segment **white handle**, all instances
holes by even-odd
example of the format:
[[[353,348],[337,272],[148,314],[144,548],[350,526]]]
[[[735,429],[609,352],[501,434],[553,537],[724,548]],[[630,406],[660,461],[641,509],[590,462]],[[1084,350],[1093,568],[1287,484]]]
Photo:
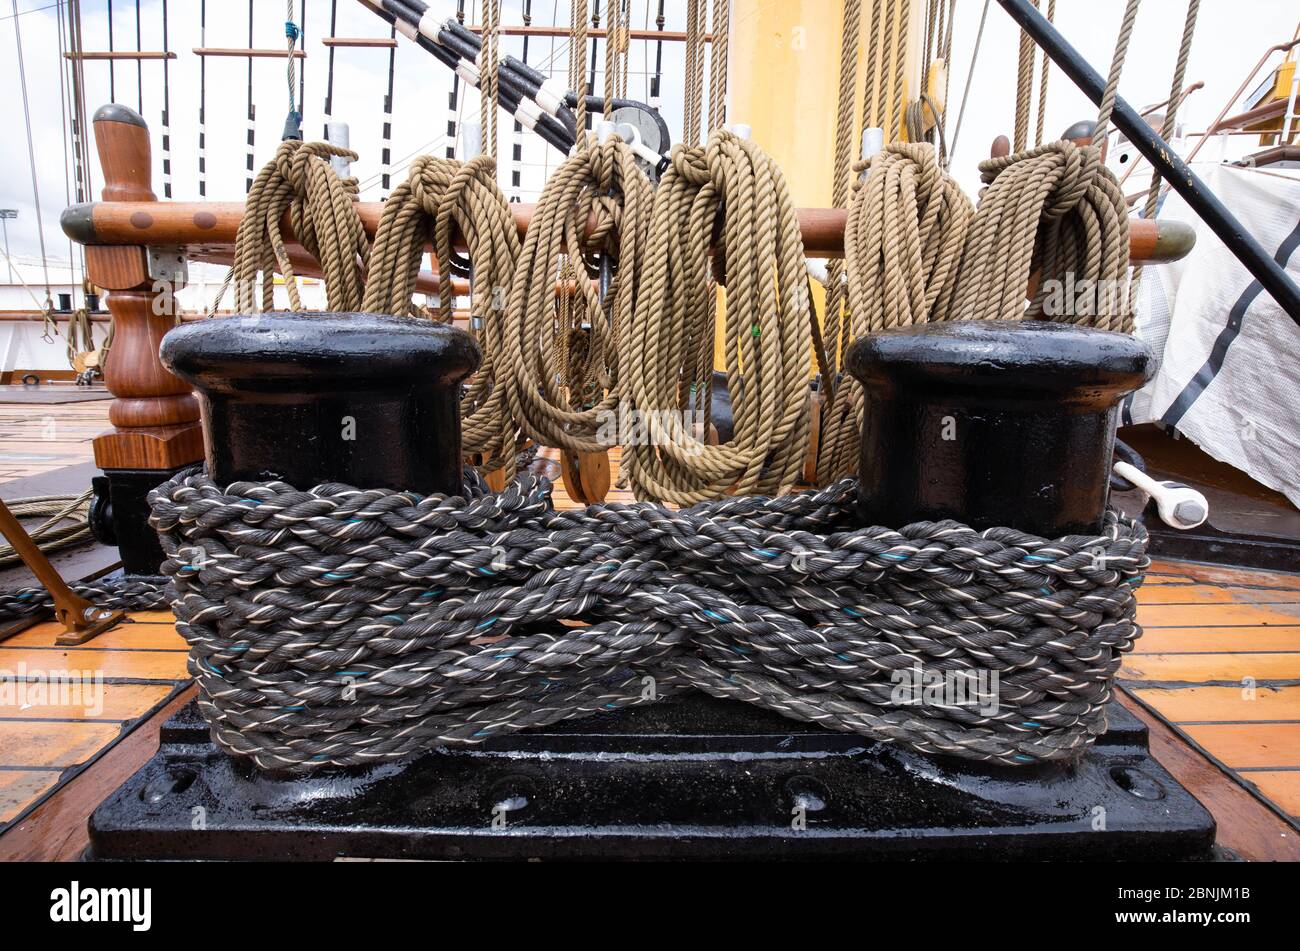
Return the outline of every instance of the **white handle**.
[[[1198,527],[1207,520],[1209,512],[1208,501],[1202,493],[1190,487],[1179,483],[1158,481],[1129,463],[1120,461],[1115,463],[1114,472],[1144,491],[1156,502],[1160,518],[1169,526],[1182,530],[1189,530]]]

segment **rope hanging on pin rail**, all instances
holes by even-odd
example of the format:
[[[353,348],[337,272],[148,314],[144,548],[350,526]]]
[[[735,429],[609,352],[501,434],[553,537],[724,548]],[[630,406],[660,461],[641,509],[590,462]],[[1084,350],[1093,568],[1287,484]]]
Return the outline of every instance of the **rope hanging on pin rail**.
[[[473,268],[469,329],[482,350],[482,362],[462,396],[462,448],[466,454],[483,454],[485,472],[504,467],[513,474],[520,427],[512,414],[506,378],[508,352],[506,335],[514,330],[507,322],[504,307],[520,251],[517,228],[509,205],[497,184],[497,164],[489,155],[479,155],[467,162],[424,156],[411,163],[407,181],[396,187],[386,202],[370,255],[363,311],[407,316],[415,312],[412,295],[427,239],[432,242],[434,259],[445,264],[439,267],[438,320],[451,324],[455,297],[450,264],[454,256],[453,240],[463,236]]]

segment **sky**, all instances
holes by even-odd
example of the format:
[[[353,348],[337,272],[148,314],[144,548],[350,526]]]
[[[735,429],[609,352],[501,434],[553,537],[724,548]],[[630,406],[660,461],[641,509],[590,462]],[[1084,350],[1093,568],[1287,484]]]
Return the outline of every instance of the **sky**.
[[[39,257],[39,246],[16,52],[15,24],[21,31],[46,247],[51,261],[67,261],[71,251],[57,224],[67,198],[59,81],[60,58],[55,8],[49,0],[15,0],[0,0],[0,81],[9,94],[0,98],[1,207],[18,209],[19,219],[8,222],[11,253],[22,260]],[[1206,85],[1186,102],[1181,114],[1188,130],[1198,130],[1215,117],[1268,45],[1292,38],[1300,11],[1295,0],[1204,0],[1187,78]],[[247,47],[250,9],[242,0],[208,0],[205,35],[200,28],[200,0],[169,0],[167,45],[179,55],[168,68],[172,119],[174,198],[198,199],[197,151],[200,59],[190,51],[195,47]],[[1012,131],[1018,30],[995,0],[990,7],[951,172],[971,195],[978,189],[977,164],[996,135]],[[442,154],[451,73],[420,49],[400,39],[396,59],[392,154],[397,174],[416,154]],[[387,49],[339,49],[335,59],[335,117],[349,121],[365,199],[379,200],[382,106],[389,71]],[[207,69],[208,197],[232,200],[244,194],[247,60],[209,58]],[[1145,0],[1119,92],[1137,107],[1167,97],[1186,6],[1185,0]],[[1101,74],[1108,69],[1124,0],[1058,0],[1057,27]],[[254,60],[257,166],[274,154],[288,105],[284,59]],[[306,0],[305,127],[308,138],[320,136],[329,53],[319,40],[328,35],[331,0]],[[116,100],[134,107],[140,104],[154,134],[155,190],[162,197],[159,128],[164,66],[155,60],[141,65],[142,89],[134,63],[118,62],[113,70]],[[1096,108],[1055,68],[1049,82],[1046,128],[1054,136],[1079,119],[1095,118]],[[969,67],[984,0],[957,0],[951,94],[956,109]],[[664,116],[675,135],[680,132],[683,44],[664,45]],[[253,0],[254,47],[284,48],[284,4],[278,0]],[[388,36],[388,26],[355,0],[338,0],[338,36]],[[524,200],[532,200],[559,153],[531,135],[525,141]],[[107,0],[82,0],[84,49],[108,49]],[[119,50],[137,47],[134,0],[114,0],[114,46]],[[110,65],[106,62],[85,63],[87,111],[110,100]],[[143,49],[162,49],[162,0],[140,0]],[[630,95],[648,99],[647,65],[653,61],[654,44],[632,43]],[[567,40],[531,39],[527,60],[535,65],[548,60],[565,76]],[[567,23],[569,3],[558,0],[533,0],[533,24]],[[632,26],[653,28],[655,0],[632,0]],[[667,29],[684,29],[685,0],[666,0]],[[502,2],[502,23],[522,23],[520,0]],[[509,157],[510,126],[503,114],[500,129],[503,156]],[[521,56],[522,38],[505,38],[504,51]],[[454,0],[432,0],[433,9],[454,13]],[[462,105],[468,116],[478,115],[473,93]],[[733,0],[734,8],[778,0]],[[478,0],[467,0],[469,19],[478,13]],[[1232,143],[1237,155],[1254,139]],[[502,184],[508,183],[509,161],[503,161]],[[835,0],[824,0],[829,13],[839,9]],[[95,198],[102,183],[95,168]],[[803,0],[814,12],[820,0]],[[1203,153],[1219,158],[1214,144]]]

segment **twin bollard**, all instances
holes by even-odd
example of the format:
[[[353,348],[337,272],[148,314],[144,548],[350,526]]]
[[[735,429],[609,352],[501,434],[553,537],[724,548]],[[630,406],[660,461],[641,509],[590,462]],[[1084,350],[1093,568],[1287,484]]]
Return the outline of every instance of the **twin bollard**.
[[[1076,759],[1013,768],[923,754],[699,692],[685,692],[653,702],[491,738],[470,748],[448,746],[398,762],[325,769],[305,775],[270,774],[219,751],[194,703],[165,724],[158,754],[97,808],[91,819],[91,856],[106,859],[539,858],[877,858],[1156,859],[1205,858],[1214,840],[1213,818],[1148,754],[1146,728],[1117,702],[1107,705],[1107,730]],[[857,343],[848,362],[866,391],[860,510],[863,521],[897,527],[919,519],[956,518],[979,527],[1002,524],[1046,535],[1095,530],[1105,507],[1117,401],[1144,380],[1149,360],[1143,345],[1120,335],[1049,324],[967,324],[887,332]],[[459,387],[478,361],[470,336],[423,320],[328,313],[216,319],[173,330],[162,344],[163,361],[200,394],[208,468],[216,483],[277,478],[304,490],[325,481],[426,492],[460,490]]]

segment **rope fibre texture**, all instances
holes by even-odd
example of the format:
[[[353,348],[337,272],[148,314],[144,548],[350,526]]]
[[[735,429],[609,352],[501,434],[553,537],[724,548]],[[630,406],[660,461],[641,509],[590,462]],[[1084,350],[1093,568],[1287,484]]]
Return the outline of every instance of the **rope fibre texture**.
[[[434,260],[441,262],[437,320],[452,323],[454,295],[451,266],[456,238],[464,239],[473,265],[469,330],[480,345],[484,358],[461,398],[463,452],[483,455],[483,472],[505,467],[512,473],[521,437],[501,377],[507,349],[505,335],[509,329],[503,310],[521,249],[512,212],[497,183],[495,160],[486,154],[464,162],[430,156],[419,157],[410,166],[408,178],[392,192],[385,204],[371,252],[362,311],[409,316],[418,313],[411,302],[426,240],[432,244]]]
[[[687,687],[755,704],[783,715],[922,751],[1014,765],[1074,757],[1105,728],[1104,711],[1121,658],[1138,636],[1134,592],[1149,564],[1143,526],[1110,512],[1101,535],[1047,540],[1001,527],[978,532],[952,521],[853,530],[855,482],[778,498],[734,497],[675,512],[651,503],[595,505],[572,513],[552,510],[549,484],[524,473],[499,494],[488,494],[474,475],[463,498],[324,484],[303,492],[282,483],[238,482],[224,489],[191,470],[154,489],[150,501],[176,595],[173,606],[216,744],[265,768],[294,771],[378,762],[646,702]],[[923,670],[961,678],[996,670],[996,704],[977,707],[920,694],[899,697],[892,672]]]

